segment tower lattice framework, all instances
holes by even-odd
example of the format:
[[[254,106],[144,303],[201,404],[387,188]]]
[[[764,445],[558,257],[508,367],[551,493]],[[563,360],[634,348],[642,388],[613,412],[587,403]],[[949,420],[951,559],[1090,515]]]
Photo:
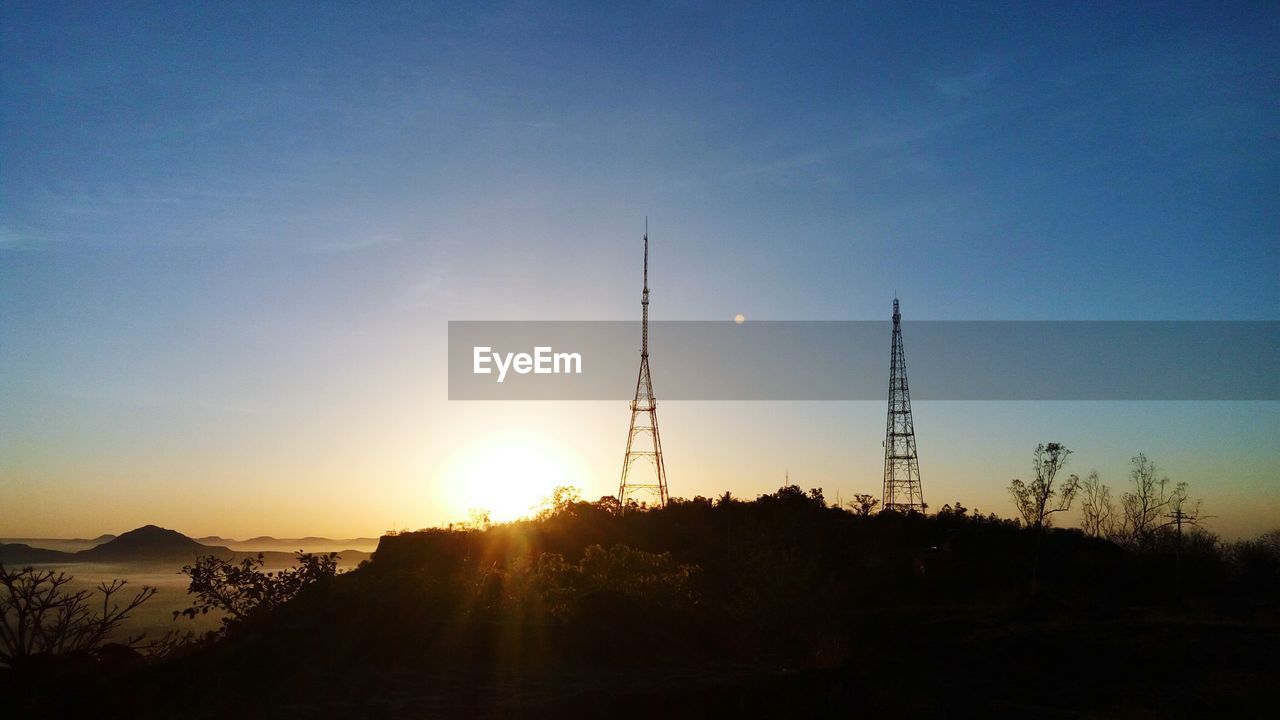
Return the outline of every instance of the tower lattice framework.
[[[884,477],[882,509],[903,512],[923,512],[925,508],[922,493],[916,444],[901,331],[899,301],[895,297],[893,305],[893,327],[891,349],[891,365],[886,428]]]
[[[631,403],[631,417],[617,500],[624,506],[638,494],[643,493],[656,496],[658,506],[665,506],[668,499],[668,491],[650,369],[648,346],[648,321],[649,289],[647,281],[648,271],[647,219],[644,240],[644,280],[642,298],[642,335],[641,360],[634,399]],[[638,482],[631,475],[637,460],[646,460],[652,463],[654,473],[652,479]]]

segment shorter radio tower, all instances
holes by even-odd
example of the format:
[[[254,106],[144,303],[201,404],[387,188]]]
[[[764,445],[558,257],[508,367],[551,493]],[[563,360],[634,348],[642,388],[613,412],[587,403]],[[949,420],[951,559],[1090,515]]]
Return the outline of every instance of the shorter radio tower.
[[[922,495],[914,429],[906,371],[900,322],[899,301],[895,298],[893,304],[893,326],[891,350],[891,364],[885,449],[884,483],[881,509],[902,512],[923,512],[925,508]]]
[[[648,345],[648,320],[649,288],[647,282],[648,252],[647,217],[644,240],[644,260],[642,304],[642,342],[640,367],[634,399],[631,403],[631,418],[618,495],[619,502],[625,507],[629,497],[638,492],[646,492],[656,496],[658,506],[664,506],[669,499],[654,397],[650,373]],[[637,482],[630,477],[635,460],[645,458],[653,462],[655,476],[648,482]]]

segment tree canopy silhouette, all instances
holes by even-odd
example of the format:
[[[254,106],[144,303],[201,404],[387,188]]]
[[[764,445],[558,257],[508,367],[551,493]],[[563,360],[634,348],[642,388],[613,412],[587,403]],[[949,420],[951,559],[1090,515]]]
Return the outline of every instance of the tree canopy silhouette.
[[[98,599],[90,590],[71,591],[68,586],[74,578],[61,572],[25,567],[15,571],[0,566],[0,664],[16,666],[40,654],[55,655],[100,649],[136,609],[156,594],[155,587],[144,586],[130,598],[118,596],[128,583],[124,580],[104,581],[97,586]],[[138,647],[142,640],[142,635],[117,639],[125,647]]]

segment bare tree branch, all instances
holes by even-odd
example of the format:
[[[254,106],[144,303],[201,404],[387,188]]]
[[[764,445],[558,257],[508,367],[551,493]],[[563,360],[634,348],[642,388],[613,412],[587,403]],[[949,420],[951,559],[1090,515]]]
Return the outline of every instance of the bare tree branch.
[[[54,654],[95,649],[101,646],[138,607],[155,595],[157,588],[146,586],[128,600],[115,599],[127,584],[123,579],[100,584],[97,589],[102,596],[101,610],[94,612],[90,603],[95,593],[87,590],[69,592],[65,586],[74,579],[64,573],[27,567],[14,571],[0,565],[0,663],[11,666],[19,664],[35,654],[48,653]],[[140,637],[125,639],[124,644],[134,646],[141,641]]]

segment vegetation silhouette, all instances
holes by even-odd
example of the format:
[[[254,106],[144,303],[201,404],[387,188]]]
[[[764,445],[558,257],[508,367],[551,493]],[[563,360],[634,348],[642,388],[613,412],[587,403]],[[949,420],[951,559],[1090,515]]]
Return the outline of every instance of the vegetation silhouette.
[[[337,574],[338,553],[314,554],[297,551],[297,566],[276,571],[264,571],[264,554],[236,562],[214,555],[202,556],[193,564],[184,566],[181,571],[190,578],[188,593],[195,596],[191,606],[174,614],[175,619],[180,616],[191,618],[214,611],[219,614],[223,630],[280,606],[311,586],[328,581]]]
[[[282,574],[264,573],[259,563],[204,559],[189,567],[194,603],[188,614],[226,612],[224,630],[117,676],[86,669],[59,694],[34,696],[9,672],[0,678],[19,713],[145,717],[452,717],[847,716],[852,710],[910,717],[1009,715],[1249,716],[1280,701],[1277,614],[1280,604],[1280,530],[1249,542],[1223,543],[1194,525],[1181,534],[1164,523],[1139,533],[1119,510],[1115,533],[1031,525],[949,503],[934,515],[873,512],[872,498],[857,498],[848,509],[830,506],[821,490],[789,485],[750,501],[733,497],[674,499],[665,507],[622,506],[613,498],[585,501],[572,489],[560,489],[535,518],[498,525],[478,512],[465,524],[384,535],[373,558],[347,574],[334,571],[333,556],[299,556],[299,566]],[[1152,499],[1179,502],[1156,481]],[[1175,551],[1181,559],[1181,593],[1173,583]]]
[[[0,665],[19,667],[45,662],[56,656],[67,655],[90,661],[108,645],[107,653],[127,654],[142,645],[142,636],[128,637],[119,642],[108,643],[108,639],[134,611],[156,593],[156,588],[144,586],[132,597],[122,598],[118,594],[128,585],[126,580],[99,583],[96,594],[88,590],[71,591],[67,586],[74,579],[62,572],[26,567],[13,571],[0,566]]]

